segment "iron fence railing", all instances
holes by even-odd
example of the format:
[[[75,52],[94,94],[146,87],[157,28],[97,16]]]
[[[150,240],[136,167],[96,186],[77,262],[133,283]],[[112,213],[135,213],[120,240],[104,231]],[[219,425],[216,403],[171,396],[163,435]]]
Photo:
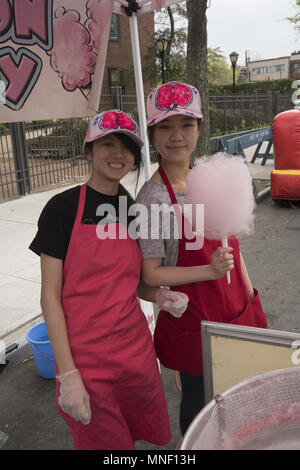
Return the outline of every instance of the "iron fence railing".
[[[87,160],[83,157],[81,149],[87,126],[87,120],[74,118],[25,123],[14,123],[9,125],[4,132],[0,132],[0,201],[42,190],[50,189],[58,185],[67,184],[81,180],[88,174],[89,168]]]
[[[0,202],[33,192],[49,189],[66,184],[70,184],[83,181],[89,173],[89,165],[82,153],[82,144],[88,123],[88,119],[73,118],[52,120],[36,121],[23,123],[1,124],[0,129]],[[219,95],[209,97],[210,127],[212,136],[235,132],[239,132],[250,128],[270,125],[275,114],[282,111],[293,107],[289,96],[275,95],[276,101],[274,105],[274,95],[268,93],[264,94]],[[115,87],[109,90],[102,91],[99,107],[100,111],[113,108],[118,108],[131,115],[134,119],[138,120],[137,102],[135,92],[127,91],[125,95],[121,87]]]
[[[272,94],[255,94],[247,95],[243,93],[239,95],[231,95],[227,94],[214,96],[210,94],[209,99],[210,125],[211,134],[216,135],[235,131],[244,130],[259,126],[270,125],[272,118]]]
[[[284,111],[291,109],[295,106],[294,105],[292,102],[292,97],[291,93],[289,94],[281,94],[277,93],[275,107],[276,105],[276,112],[277,114]]]

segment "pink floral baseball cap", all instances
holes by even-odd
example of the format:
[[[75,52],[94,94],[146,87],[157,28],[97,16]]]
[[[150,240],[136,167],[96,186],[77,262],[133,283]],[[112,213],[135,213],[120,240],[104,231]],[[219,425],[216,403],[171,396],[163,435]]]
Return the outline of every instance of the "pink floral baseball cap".
[[[140,136],[139,128],[136,122],[129,116],[123,112],[117,109],[113,109],[96,115],[90,120],[88,128],[85,137],[83,145],[83,152],[85,151],[85,147],[86,143],[94,141],[107,135],[115,132],[122,133],[128,135],[141,149],[144,144]]]
[[[179,82],[173,81],[164,84],[150,92],[147,98],[147,125],[152,126],[164,119],[173,115],[181,114],[196,118],[202,118],[203,116],[201,109],[201,101],[200,94],[194,86]]]

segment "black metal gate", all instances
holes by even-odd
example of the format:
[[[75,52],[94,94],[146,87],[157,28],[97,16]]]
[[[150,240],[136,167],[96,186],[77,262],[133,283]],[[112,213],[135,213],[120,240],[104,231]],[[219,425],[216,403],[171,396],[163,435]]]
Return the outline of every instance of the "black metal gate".
[[[88,162],[82,153],[82,144],[88,124],[88,119],[67,119],[49,120],[7,124],[0,124],[0,202],[31,193],[52,189],[56,187],[86,180],[89,170]],[[244,131],[253,128],[270,126],[274,115],[279,111],[293,107],[288,97],[275,96],[275,100],[271,93],[246,95],[222,95],[209,97],[210,115],[210,127],[212,136]],[[125,95],[120,87],[116,87],[110,90],[103,90],[99,107],[102,111],[113,108],[118,108],[131,115],[134,119],[138,120],[137,102],[135,92],[127,92]]]
[[[67,184],[83,179],[89,173],[89,166],[87,160],[83,157],[81,148],[87,125],[87,119],[62,119],[55,121],[43,121],[28,123],[21,122],[9,124],[0,135],[0,200],[5,200],[39,191],[53,188],[58,185]]]

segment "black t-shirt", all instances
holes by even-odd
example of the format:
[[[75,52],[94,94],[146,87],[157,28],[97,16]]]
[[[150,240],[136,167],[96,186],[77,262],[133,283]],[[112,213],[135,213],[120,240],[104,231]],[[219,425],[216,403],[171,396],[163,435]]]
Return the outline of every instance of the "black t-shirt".
[[[80,192],[80,186],[77,186],[56,195],[50,199],[44,208],[38,220],[38,230],[36,236],[28,248],[38,255],[43,253],[58,259],[65,259],[71,235],[77,212]],[[97,208],[102,204],[108,204],[113,208],[109,214],[111,222],[117,222],[125,216],[127,221],[127,226],[134,218],[120,213],[119,208],[119,196],[125,196],[127,199],[127,209],[135,202],[122,185],[119,185],[119,190],[117,195],[113,196],[102,194],[87,185],[85,204],[81,224],[97,225],[102,220],[108,220],[108,211],[101,211],[103,215],[97,215]]]

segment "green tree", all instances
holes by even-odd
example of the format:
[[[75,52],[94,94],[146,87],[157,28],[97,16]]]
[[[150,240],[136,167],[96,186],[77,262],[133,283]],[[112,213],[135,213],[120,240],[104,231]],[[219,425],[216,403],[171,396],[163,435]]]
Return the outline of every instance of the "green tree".
[[[208,66],[208,77],[209,85],[224,85],[232,83],[232,73],[230,67],[227,63],[226,59],[222,53],[219,47],[212,49],[208,48],[208,57],[207,59],[208,63],[207,68]]]
[[[298,10],[296,14],[292,17],[288,17],[287,19],[296,26],[293,27],[300,32],[300,0],[295,0],[295,8]]]
[[[188,22],[187,17],[186,3],[181,3],[157,12],[155,18],[155,22],[157,29],[155,37],[164,36],[169,40],[167,51],[166,50],[165,77],[166,81],[173,80],[187,81],[186,63],[187,55],[186,51],[187,45]],[[208,80],[210,85],[224,85],[232,82],[232,74],[225,57],[219,47],[212,49],[208,47],[207,51]],[[157,52],[157,77],[159,83],[161,76],[161,65],[159,56]]]
[[[207,30],[207,22],[206,11],[208,7],[208,0],[189,0],[186,5],[187,6],[188,28],[187,53],[187,76],[188,82],[196,87],[200,92],[202,104],[202,111],[204,116],[203,125],[195,152],[195,155],[199,156],[210,153],[210,131],[209,116],[208,87]]]
[[[156,40],[159,36],[163,36],[168,39],[168,46],[165,55],[165,81],[177,80],[180,81],[186,81],[186,48],[187,38],[186,25],[184,21],[184,9],[179,9],[177,4],[176,6],[164,8],[161,12],[156,13],[156,17],[155,22],[157,26],[155,37]],[[158,52],[156,53],[157,63],[157,72],[158,82],[161,82],[161,61]]]

